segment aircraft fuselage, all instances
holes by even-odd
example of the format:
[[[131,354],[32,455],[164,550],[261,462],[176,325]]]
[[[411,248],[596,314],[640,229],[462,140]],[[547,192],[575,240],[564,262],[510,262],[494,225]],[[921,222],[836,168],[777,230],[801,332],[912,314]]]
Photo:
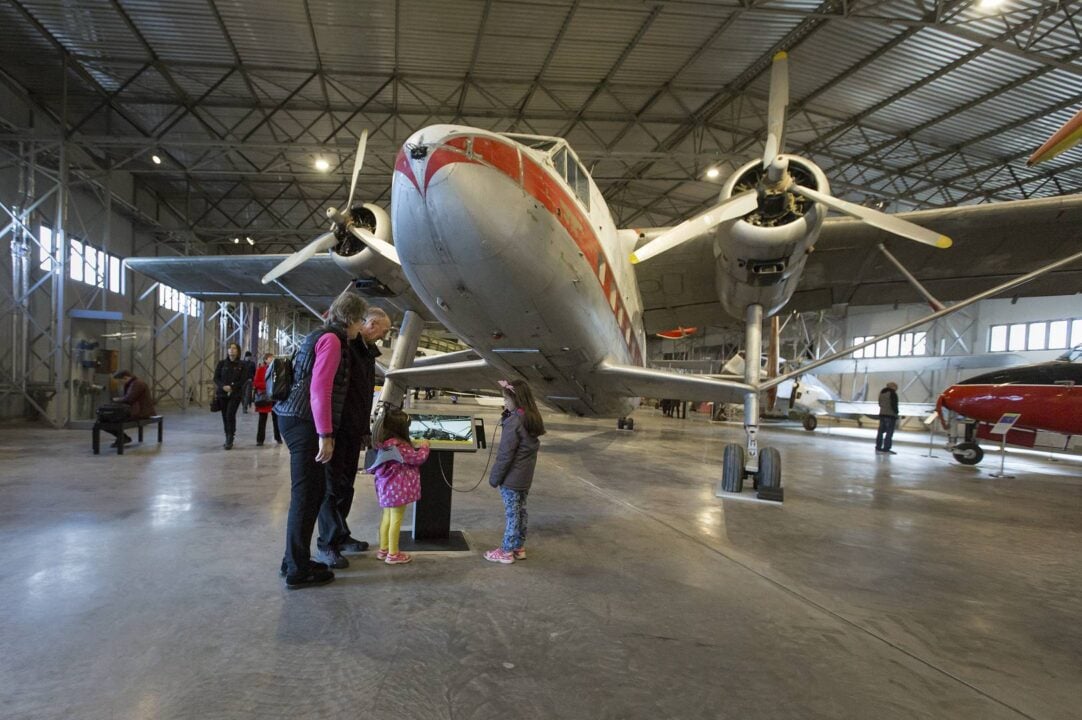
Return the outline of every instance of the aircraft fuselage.
[[[396,158],[391,204],[393,235],[404,273],[418,296],[444,326],[459,336],[492,366],[523,376],[548,404],[579,415],[627,416],[639,401],[607,392],[591,372],[602,360],[642,366],[645,350],[641,301],[633,273],[602,195],[562,140],[534,138],[536,148],[502,135],[470,127],[437,124],[411,135]]]

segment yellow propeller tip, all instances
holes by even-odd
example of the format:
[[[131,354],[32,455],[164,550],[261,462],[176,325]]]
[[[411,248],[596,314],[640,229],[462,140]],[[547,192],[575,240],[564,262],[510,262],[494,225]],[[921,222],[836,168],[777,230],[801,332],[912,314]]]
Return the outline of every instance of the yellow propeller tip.
[[[952,247],[953,241],[948,236],[942,235],[938,239],[936,245],[939,248],[944,249]]]
[[[632,253],[629,258],[632,265],[637,264],[638,264],[639,260],[636,254]]]
[[[788,55],[786,51],[779,51],[773,56],[773,60],[776,61],[787,59]]]

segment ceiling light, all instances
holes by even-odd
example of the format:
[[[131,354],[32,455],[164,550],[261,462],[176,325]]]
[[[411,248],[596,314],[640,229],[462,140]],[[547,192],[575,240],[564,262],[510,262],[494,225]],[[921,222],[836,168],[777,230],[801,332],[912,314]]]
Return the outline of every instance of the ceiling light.
[[[330,164],[326,159],[322,158],[317,158],[315,162],[315,168],[321,172],[325,172],[329,170]]]
[[[255,245],[255,241],[249,236],[248,237],[247,235],[246,240],[249,245],[253,246]]]
[[[233,240],[234,244],[239,244],[240,240],[239,237],[235,237]]]
[[[152,162],[156,165],[161,165],[162,161],[161,157],[155,154],[151,158]]]
[[[990,10],[994,9],[998,7],[1002,4],[1002,0],[980,0],[979,7],[985,10]]]
[[[710,179],[715,179],[719,177],[720,173],[719,169],[715,167],[710,167],[706,172],[706,177]]]

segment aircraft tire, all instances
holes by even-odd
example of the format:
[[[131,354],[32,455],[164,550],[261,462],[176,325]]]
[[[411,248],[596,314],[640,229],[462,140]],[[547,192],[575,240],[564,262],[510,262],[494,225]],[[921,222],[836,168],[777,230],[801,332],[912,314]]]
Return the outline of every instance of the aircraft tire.
[[[813,431],[817,428],[818,422],[816,416],[810,414],[805,416],[802,422],[804,429],[808,431]]]
[[[621,416],[618,420],[617,425],[619,430],[623,430],[625,427],[625,419]]]
[[[984,455],[983,449],[976,442],[963,442],[954,446],[951,451],[953,456],[956,461],[962,464],[971,466],[980,463]]]
[[[633,431],[635,423],[633,418],[627,418],[625,422],[625,429],[629,431]]]
[[[721,489],[726,492],[737,493],[742,492],[745,469],[745,456],[744,449],[740,444],[730,443],[725,446],[723,454],[723,469]]]
[[[761,449],[759,456],[759,465],[758,484],[760,489],[771,489],[781,487],[781,460],[779,451],[775,448],[770,447],[766,447]]]

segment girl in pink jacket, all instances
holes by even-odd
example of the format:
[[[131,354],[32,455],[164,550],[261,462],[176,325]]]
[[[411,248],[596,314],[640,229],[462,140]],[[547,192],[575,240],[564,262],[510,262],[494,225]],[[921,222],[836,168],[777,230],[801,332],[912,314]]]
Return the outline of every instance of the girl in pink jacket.
[[[369,471],[375,473],[375,485],[378,501],[383,510],[379,534],[380,548],[376,557],[391,565],[409,563],[413,558],[407,553],[399,551],[399,536],[402,519],[407,505],[420,499],[421,493],[419,468],[428,458],[430,450],[428,441],[422,441],[419,447],[414,448],[409,438],[410,415],[401,410],[392,410],[386,416],[376,445],[377,455]]]

